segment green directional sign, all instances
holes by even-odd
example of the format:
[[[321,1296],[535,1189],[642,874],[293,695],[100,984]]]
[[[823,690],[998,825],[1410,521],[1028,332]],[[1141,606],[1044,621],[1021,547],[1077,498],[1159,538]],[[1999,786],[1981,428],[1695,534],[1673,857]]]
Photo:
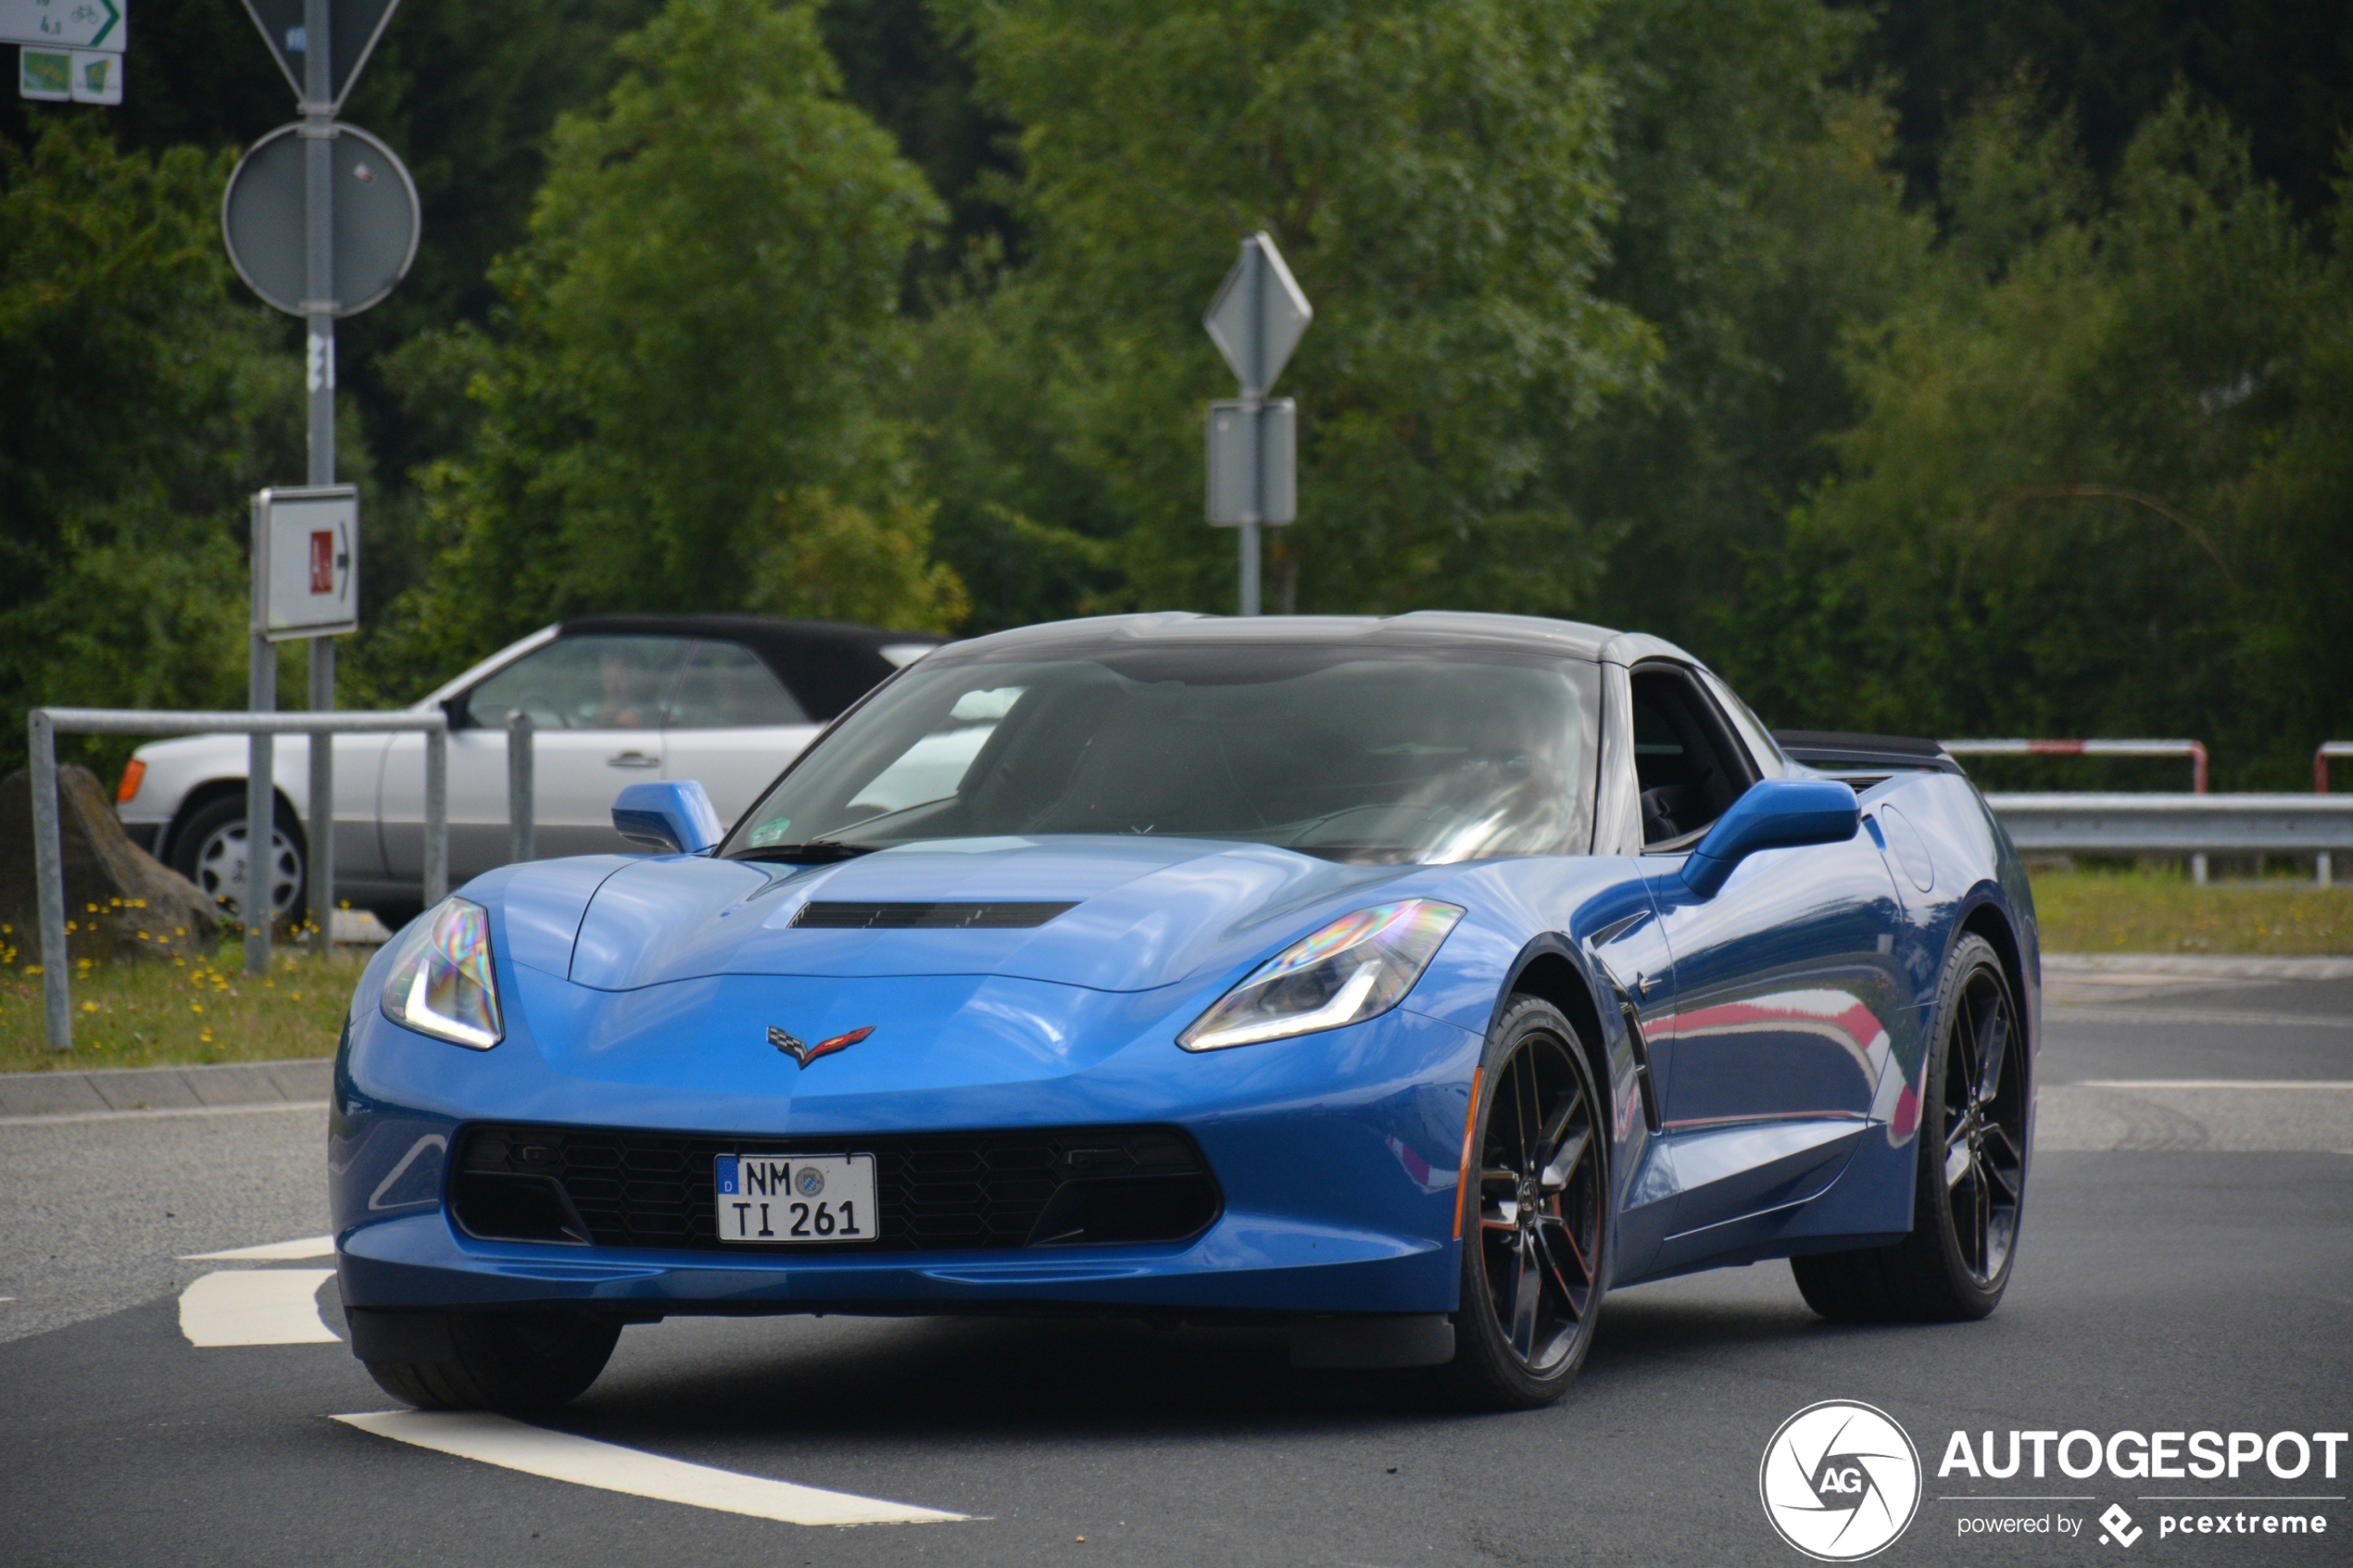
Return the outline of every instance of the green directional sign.
[[[123,11],[128,0],[0,0],[0,42],[65,49],[124,51],[127,45],[127,24]]]

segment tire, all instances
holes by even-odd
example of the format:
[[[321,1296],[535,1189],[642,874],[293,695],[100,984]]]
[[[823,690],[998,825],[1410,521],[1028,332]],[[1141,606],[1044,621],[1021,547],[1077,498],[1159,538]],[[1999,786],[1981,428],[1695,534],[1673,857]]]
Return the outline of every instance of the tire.
[[[601,1373],[615,1348],[622,1325],[618,1319],[580,1312],[558,1311],[495,1313],[401,1314],[396,1337],[381,1331],[362,1336],[355,1326],[355,1348],[364,1351],[392,1350],[394,1359],[362,1358],[369,1373],[386,1392],[420,1409],[527,1411],[564,1405],[586,1390]]]
[[[2000,1304],[2014,1265],[2024,1185],[2026,1112],[2031,1093],[2017,1000],[1994,947],[1981,937],[1967,935],[1955,947],[1940,986],[1919,1132],[1912,1230],[1891,1246],[1793,1258],[1792,1270],[1807,1305],[1825,1318],[1846,1321],[1965,1321],[1986,1317]]]
[[[1590,1348],[1607,1278],[1610,1110],[1596,1089],[1589,1057],[1574,1028],[1555,1007],[1534,997],[1516,997],[1510,1002],[1493,1030],[1484,1056],[1474,1134],[1477,1157],[1465,1216],[1460,1308],[1454,1314],[1456,1357],[1441,1373],[1460,1400],[1481,1409],[1533,1409],[1553,1403],[1565,1393]]]
[[[245,801],[242,789],[238,794],[218,797],[196,808],[171,836],[168,863],[218,905],[228,919],[242,922],[242,868],[245,838]],[[307,846],[296,820],[283,801],[278,801],[273,813],[273,918],[283,926],[299,927],[307,917]]]

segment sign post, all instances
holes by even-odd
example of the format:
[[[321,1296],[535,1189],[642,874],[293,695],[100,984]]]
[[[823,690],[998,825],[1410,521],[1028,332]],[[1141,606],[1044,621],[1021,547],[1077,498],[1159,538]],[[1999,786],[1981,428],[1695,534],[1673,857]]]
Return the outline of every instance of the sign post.
[[[386,295],[414,258],[420,222],[414,182],[389,146],[334,118],[388,22],[398,0],[245,0],[247,9],[296,94],[301,120],[258,142],[238,164],[223,199],[223,237],[237,272],[266,302],[305,320],[308,485],[301,491],[264,491],[256,498],[249,708],[262,713],[276,707],[276,641],[299,637],[309,644],[308,701],[312,711],[333,710],[334,698],[334,635],[357,630],[357,492],[335,483],[335,320],[368,308]],[[256,734],[249,741],[245,915],[246,972],[260,973],[268,964],[272,913],[267,903],[274,797],[271,734]],[[318,952],[327,951],[333,926],[334,800],[332,738],[314,738],[309,746],[308,900]],[[291,520],[278,537],[280,511]]]
[[[1206,428],[1206,520],[1214,526],[1237,526],[1239,531],[1239,614],[1256,617],[1261,609],[1259,527],[1289,524],[1296,516],[1296,411],[1293,400],[1265,398],[1314,314],[1270,235],[1262,231],[1240,241],[1240,254],[1202,319],[1204,327],[1239,380],[1239,399],[1210,404]]]

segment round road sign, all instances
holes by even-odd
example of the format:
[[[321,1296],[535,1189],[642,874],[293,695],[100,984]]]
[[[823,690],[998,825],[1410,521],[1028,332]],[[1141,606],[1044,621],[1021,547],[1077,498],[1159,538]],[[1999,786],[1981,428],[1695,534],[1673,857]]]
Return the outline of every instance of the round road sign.
[[[337,124],[330,143],[333,175],[333,301],[330,315],[353,316],[381,301],[406,273],[416,253],[420,226],[419,202],[410,174],[384,143],[357,127]],[[271,132],[250,148],[231,177],[222,207],[223,231],[229,255],[239,275],[265,302],[290,314],[306,315],[306,157],[298,123]]]

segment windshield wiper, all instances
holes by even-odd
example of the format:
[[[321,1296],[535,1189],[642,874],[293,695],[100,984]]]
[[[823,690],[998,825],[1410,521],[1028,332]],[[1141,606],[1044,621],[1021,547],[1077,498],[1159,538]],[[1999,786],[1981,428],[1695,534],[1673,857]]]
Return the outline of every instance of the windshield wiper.
[[[727,858],[749,860],[817,864],[843,861],[876,852],[888,846],[855,844],[825,839],[793,845],[763,846],[736,852]]]

